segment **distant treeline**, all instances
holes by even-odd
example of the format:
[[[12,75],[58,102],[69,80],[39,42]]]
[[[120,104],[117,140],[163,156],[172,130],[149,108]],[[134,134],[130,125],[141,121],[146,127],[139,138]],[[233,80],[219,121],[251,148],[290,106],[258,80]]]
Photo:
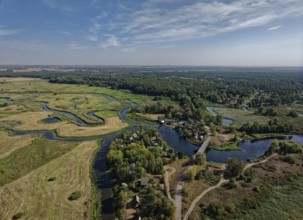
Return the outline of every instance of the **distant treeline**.
[[[0,74],[0,76],[16,76],[39,77],[47,79],[52,83],[83,84],[93,86],[104,86],[116,89],[125,89],[137,94],[142,94],[162,97],[167,97],[174,101],[178,102],[182,109],[181,118],[187,117],[195,119],[204,115],[205,107],[205,100],[216,103],[223,104],[233,107],[241,107],[245,102],[249,107],[274,106],[281,104],[293,103],[295,101],[302,101],[303,81],[302,73],[298,70],[283,70],[275,71],[266,69],[255,71],[243,68],[237,72],[229,72],[225,70],[221,72],[215,71],[200,71],[192,69],[186,70],[179,72],[177,70],[162,72],[153,72],[152,69],[147,73],[137,71],[135,72],[93,72],[91,71],[66,73],[45,71],[28,73],[21,73],[5,72]],[[181,115],[176,113],[172,112],[173,115]]]

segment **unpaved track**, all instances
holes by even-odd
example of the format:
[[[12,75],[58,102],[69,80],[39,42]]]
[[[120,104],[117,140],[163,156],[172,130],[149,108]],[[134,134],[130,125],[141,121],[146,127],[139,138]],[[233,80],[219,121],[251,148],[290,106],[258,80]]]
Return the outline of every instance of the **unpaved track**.
[[[249,168],[255,165],[267,162],[269,159],[274,157],[277,156],[277,153],[274,153],[274,154],[261,161],[253,163],[250,163],[245,166],[242,172],[242,174]]]
[[[219,187],[223,184],[229,182],[229,180],[225,179],[224,178],[222,174],[221,177],[221,178],[217,185],[214,186],[209,188],[204,191],[197,197],[195,199],[192,203],[190,207],[184,217],[183,220],[187,220],[191,213],[194,208],[199,201],[201,199],[210,191],[211,191]],[[261,161],[253,163],[250,163],[246,165],[245,166],[243,169],[242,174],[249,168],[255,165],[267,162],[269,159],[274,157],[277,156],[277,153],[274,154]],[[182,200],[182,197],[181,198]]]
[[[170,177],[176,170],[175,168],[167,165],[165,167],[164,165],[165,172],[164,179],[166,188],[166,192],[169,199],[172,203],[176,205],[175,202],[175,201],[172,197],[170,193],[169,179]]]
[[[183,219],[183,220],[187,220],[191,213],[194,208],[199,201],[201,199],[209,192],[219,187],[223,184],[229,182],[229,180],[225,179],[224,180],[223,174],[220,179],[220,180],[217,185],[211,187],[203,191],[199,196],[195,198],[185,215]]]

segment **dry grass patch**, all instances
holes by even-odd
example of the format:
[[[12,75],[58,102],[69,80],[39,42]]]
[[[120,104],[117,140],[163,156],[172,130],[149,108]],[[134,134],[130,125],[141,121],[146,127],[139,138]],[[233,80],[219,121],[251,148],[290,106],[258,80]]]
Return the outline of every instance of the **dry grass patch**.
[[[0,112],[11,113],[18,113],[23,112],[28,110],[23,106],[21,105],[10,105],[5,107],[0,107]]]
[[[37,135],[33,135],[15,136],[9,136],[7,132],[0,131],[0,159],[8,156],[13,152],[23,147],[30,145],[35,138],[37,138]]]
[[[44,165],[15,181],[0,188],[0,219],[10,219],[17,213],[23,213],[22,219],[89,219],[91,210],[91,191],[90,168],[91,157],[98,146],[95,140],[81,144],[73,150],[58,158]],[[69,201],[68,198],[72,193],[78,191],[82,194],[77,200]]]
[[[120,118],[116,117],[112,117],[114,118],[110,118],[107,120],[105,125],[93,127],[83,127],[73,124],[66,124],[58,128],[58,132],[59,136],[66,137],[77,137],[94,136],[101,135],[119,130],[128,126],[128,124],[123,122]]]
[[[165,115],[163,114],[149,114],[137,113],[135,114],[145,118],[156,121],[159,119],[157,118],[164,118]]]
[[[0,77],[0,82],[13,82],[28,81],[40,81],[41,79],[34,78],[22,77],[18,77],[14,78],[10,77]]]
[[[218,134],[214,134],[216,135],[212,137],[210,143],[212,145],[220,145],[225,143],[228,142],[232,141],[234,139],[235,135],[230,133],[231,134],[224,134],[216,133]]]
[[[11,105],[4,107],[0,107],[0,118],[8,117],[9,116],[13,114],[16,114],[28,111],[24,106],[20,105]]]
[[[37,123],[41,120],[49,117],[54,114],[50,112],[27,112],[23,113],[14,115],[4,118],[0,119],[0,121],[21,121],[22,123],[23,124],[19,126],[14,129],[21,130],[53,130],[67,123],[65,122],[60,122],[51,124],[47,124]]]

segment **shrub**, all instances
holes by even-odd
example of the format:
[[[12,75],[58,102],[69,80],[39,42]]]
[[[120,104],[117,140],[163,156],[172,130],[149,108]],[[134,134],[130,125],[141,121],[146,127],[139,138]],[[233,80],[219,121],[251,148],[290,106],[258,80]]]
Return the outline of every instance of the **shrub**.
[[[188,196],[189,192],[188,187],[185,185],[184,184],[183,191],[183,196],[186,197]]]
[[[52,177],[46,180],[50,182],[55,180],[56,178],[57,177]]]
[[[13,220],[20,219],[23,215],[23,213],[19,212],[15,214],[12,218]]]
[[[292,158],[294,157],[292,157],[288,155],[289,156],[280,157],[279,159],[284,162],[291,164],[294,164],[295,162],[296,161]]]
[[[225,208],[226,211],[231,214],[235,214],[237,212],[237,208],[235,204],[234,203],[230,203],[226,205]]]
[[[259,193],[261,191],[259,187],[258,186],[254,186],[253,189],[253,191]]]
[[[235,179],[233,178],[229,181],[228,186],[229,187],[227,188],[232,189],[237,187],[237,183]]]
[[[81,196],[81,192],[79,191],[75,191],[77,192],[73,192],[69,197],[68,200],[73,201],[79,199]]]

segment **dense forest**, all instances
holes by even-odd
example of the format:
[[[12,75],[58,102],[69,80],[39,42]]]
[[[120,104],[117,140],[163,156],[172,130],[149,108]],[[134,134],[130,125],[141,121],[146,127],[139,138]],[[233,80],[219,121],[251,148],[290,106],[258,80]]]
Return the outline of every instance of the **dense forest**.
[[[216,103],[235,108],[251,108],[258,109],[257,113],[270,116],[275,116],[276,112],[273,108],[281,104],[290,104],[296,102],[302,102],[303,80],[303,75],[299,69],[289,70],[284,69],[256,68],[245,68],[223,69],[217,70],[214,68],[209,68],[205,70],[199,70],[196,68],[177,68],[172,67],[162,68],[151,67],[133,68],[129,67],[125,68],[104,68],[101,70],[93,69],[86,69],[82,71],[66,72],[55,72],[47,71],[27,73],[1,72],[0,76],[15,76],[38,77],[47,79],[52,83],[83,84],[93,86],[103,86],[115,89],[129,90],[133,93],[155,96],[155,100],[159,102],[153,104],[137,107],[134,111],[145,113],[159,113],[164,114],[168,118],[173,118],[181,120],[187,120],[191,119],[195,121],[203,120],[203,123],[210,124],[210,123],[219,124],[218,119],[212,116],[205,110],[208,102]],[[160,101],[168,99],[178,104],[177,107],[172,105],[161,105]],[[246,126],[243,130],[250,132],[257,127],[250,129]],[[260,127],[256,130],[267,130],[269,129]],[[268,110],[263,111],[264,108]]]

